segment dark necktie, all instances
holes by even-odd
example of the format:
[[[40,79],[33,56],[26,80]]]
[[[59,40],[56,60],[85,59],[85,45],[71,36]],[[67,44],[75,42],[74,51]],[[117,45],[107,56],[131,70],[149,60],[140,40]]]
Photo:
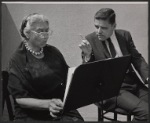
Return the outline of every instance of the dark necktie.
[[[107,47],[106,42],[107,41],[102,41],[102,43],[104,47],[104,48],[109,55],[110,53]]]
[[[107,39],[108,42],[110,51],[113,58],[116,56],[116,52],[113,44],[110,38]]]

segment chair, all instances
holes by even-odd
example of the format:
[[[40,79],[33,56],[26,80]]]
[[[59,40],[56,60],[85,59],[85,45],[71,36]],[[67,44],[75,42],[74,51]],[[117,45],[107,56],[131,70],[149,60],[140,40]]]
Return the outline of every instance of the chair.
[[[112,121],[119,121],[117,116],[119,115],[117,114],[126,115],[127,119],[127,121],[131,121],[131,114],[128,112],[120,108],[116,108],[115,110],[109,110],[107,111],[103,110],[102,106],[100,104],[96,104],[98,107],[98,121],[104,121],[104,119],[106,119]],[[113,113],[113,118],[111,118],[107,116],[104,116],[108,113],[111,113],[109,112]]]
[[[9,117],[9,120],[12,121],[13,121],[14,118],[12,105],[11,102],[9,93],[7,88],[8,80],[8,76],[9,76],[7,71],[2,71],[2,90],[3,94],[2,103],[2,112],[4,112],[4,106],[6,102],[6,104]]]

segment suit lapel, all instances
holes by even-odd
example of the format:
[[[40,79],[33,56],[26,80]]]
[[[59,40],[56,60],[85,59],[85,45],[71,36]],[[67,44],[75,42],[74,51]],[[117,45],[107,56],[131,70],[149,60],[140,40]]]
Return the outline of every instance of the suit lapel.
[[[98,37],[95,39],[95,42],[97,42],[99,46],[99,50],[102,50],[100,52],[107,58],[111,57],[110,56],[110,55],[106,49],[104,47],[102,43],[103,42],[99,40]]]
[[[95,36],[94,41],[92,44],[93,46],[91,47],[95,47],[93,49],[93,51],[95,55],[96,60],[107,59],[105,58],[110,58],[110,54],[108,52],[104,47],[102,43],[98,38],[95,32],[94,34],[94,38]]]
[[[128,53],[126,45],[126,42],[125,38],[122,37],[119,33],[119,31],[115,30],[116,39],[117,39],[119,45],[123,55],[127,55]]]
[[[104,47],[102,43],[98,38],[98,37],[94,31],[93,33],[92,33],[86,37],[88,41],[89,41],[92,46],[94,55],[95,56],[95,60],[100,60],[108,58],[110,58],[110,54],[108,52]],[[127,48],[127,46],[128,48],[126,39],[120,30],[115,30],[115,32],[116,38],[120,47],[121,51],[123,55],[128,55],[129,53]]]

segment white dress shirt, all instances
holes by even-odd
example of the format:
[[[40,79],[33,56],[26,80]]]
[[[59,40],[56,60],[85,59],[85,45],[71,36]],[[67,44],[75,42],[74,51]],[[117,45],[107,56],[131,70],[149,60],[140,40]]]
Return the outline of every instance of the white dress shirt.
[[[120,57],[124,55],[122,53],[119,45],[115,34],[113,30],[113,33],[111,37],[110,37],[113,44],[116,52],[116,56],[114,57]],[[109,47],[108,41],[106,39],[106,42],[105,42],[109,52],[111,54]]]

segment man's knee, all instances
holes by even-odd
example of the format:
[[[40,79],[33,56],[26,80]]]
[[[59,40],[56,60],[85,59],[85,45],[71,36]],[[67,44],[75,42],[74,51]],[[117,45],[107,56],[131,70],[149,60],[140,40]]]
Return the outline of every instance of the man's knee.
[[[148,103],[143,101],[141,101],[133,111],[133,112],[135,116],[136,117],[141,119],[142,120],[148,120],[149,112],[148,108],[149,110],[148,105]]]

